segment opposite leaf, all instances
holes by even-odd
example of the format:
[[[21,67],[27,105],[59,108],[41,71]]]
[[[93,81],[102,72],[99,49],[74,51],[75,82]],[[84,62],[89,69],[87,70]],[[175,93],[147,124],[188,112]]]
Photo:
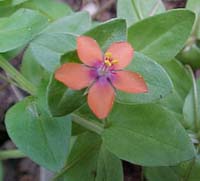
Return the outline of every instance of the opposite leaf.
[[[127,37],[126,23],[125,20],[121,19],[115,19],[108,21],[97,26],[86,33],[84,34],[91,37],[95,39],[98,43],[103,51],[105,51],[113,42],[122,41],[126,41]]]
[[[148,92],[143,94],[132,94],[124,93],[119,91],[117,92],[116,101],[125,104],[134,104],[149,103],[155,101],[164,97],[172,92],[173,85],[169,77],[165,71],[161,66],[151,59],[144,55],[140,53],[136,52],[133,59],[131,63],[127,68],[127,69],[138,73],[142,75],[144,78],[147,84],[148,90]]]
[[[197,16],[200,15],[200,1],[198,0],[187,0],[186,8],[190,10],[191,10],[197,14]]]
[[[23,152],[33,160],[44,167],[53,171],[57,171],[61,169],[64,165],[67,155],[69,147],[69,141],[71,133],[71,122],[69,117],[55,118],[51,117],[42,107],[38,105],[36,101],[32,97],[28,97],[15,105],[7,112],[5,121],[7,130],[9,135],[19,149]]]
[[[12,3],[10,3],[14,6],[16,6],[17,5],[25,2],[29,0],[12,0]]]
[[[163,4],[161,0],[147,0],[149,1],[143,0],[118,0],[117,3],[117,17],[122,18],[127,20],[128,27],[129,26],[133,24],[142,19],[152,15],[160,13],[165,11],[164,5]]]
[[[90,26],[90,19],[87,13],[83,12],[79,13],[78,13],[71,16],[67,16],[56,21],[49,25],[44,31],[44,32],[31,42],[27,50],[30,54],[31,53],[33,58],[45,69],[49,72],[54,72],[55,70],[59,65],[61,56],[65,54],[66,52],[71,51],[76,49],[76,34],[79,34],[85,32]]]
[[[59,66],[61,57],[65,52],[70,51],[75,49],[75,44],[76,37],[73,35],[72,35],[65,33],[53,33],[51,34],[41,34],[38,38],[31,42],[27,50],[28,51],[30,51],[35,60],[36,61],[45,69],[50,73],[54,72],[57,67]],[[56,44],[57,46],[54,45]]]
[[[78,35],[83,33],[89,29],[91,25],[91,18],[87,12],[78,12],[68,16],[63,17],[59,19],[58,19],[51,24],[46,28],[44,32],[49,33],[67,33],[76,34]]]
[[[66,16],[72,13],[72,11],[69,6],[65,3],[53,0],[30,0],[22,6],[27,7],[29,8],[38,10],[47,16],[52,20],[54,20],[61,17]]]
[[[80,107],[85,101],[84,91],[74,91],[68,88],[64,85],[56,80],[52,77],[47,90],[48,96],[48,105],[52,115],[57,116],[62,116],[70,113],[74,111]]]
[[[111,181],[122,181],[123,177],[123,175],[121,161],[115,156],[102,146],[101,139],[100,137],[92,133],[87,132],[77,137],[76,141],[73,146],[66,165],[63,170],[55,179],[59,181],[62,180],[79,181],[77,180],[90,181],[104,181],[102,180]]]
[[[147,167],[144,169],[145,173],[145,177],[147,180],[148,181],[170,181],[168,180],[173,181],[180,181],[180,179],[178,175],[173,169],[172,167],[148,167],[147,169]]]
[[[108,118],[109,121],[111,121],[110,126],[106,128],[102,135],[103,142],[107,149],[119,157],[119,158],[136,164],[148,166],[162,166],[173,165],[178,163],[182,161],[190,159],[194,157],[194,149],[192,144],[187,134],[184,129],[171,113],[157,105],[152,104],[131,106],[126,105],[122,104],[116,104],[111,114]]]
[[[153,167],[145,168],[145,175],[148,181],[169,181],[180,181],[184,180],[191,181],[196,181],[200,180],[200,171],[199,173],[200,167],[200,160],[198,157],[194,160],[184,162],[176,166],[172,167]]]
[[[165,13],[148,18],[137,23],[130,27],[128,31],[128,40],[136,50],[141,52],[160,63],[166,62],[171,60],[183,47],[185,42],[188,38],[193,26],[195,16],[191,11],[185,10],[172,10]]]
[[[191,89],[188,94],[186,98],[184,103],[183,110],[184,119],[187,124],[187,126],[191,129],[198,129],[194,126],[200,126],[199,123],[200,114],[199,110],[200,106],[200,80],[199,78],[196,82],[197,94],[197,100],[194,99],[196,99],[194,93],[194,88]],[[197,122],[197,125],[196,124]]]
[[[162,65],[170,77],[173,83],[174,87],[171,94],[160,100],[159,104],[162,106],[163,106],[170,111],[177,113],[182,116],[182,110],[185,98],[187,95],[189,90],[190,90],[192,85],[191,78],[184,66],[178,61],[174,59],[169,62],[163,63]]]
[[[198,0],[188,0],[186,6],[187,9],[191,10],[196,13],[196,21],[194,27],[193,26],[193,31],[194,35],[196,35],[199,40],[200,38],[200,1]]]
[[[31,40],[40,32],[46,27],[48,23],[47,18],[35,11],[26,9],[20,9],[11,16],[9,17],[0,19],[0,43],[1,41],[0,48],[0,52],[4,52],[12,50],[17,48],[26,44]]]
[[[34,85],[38,87],[43,81],[49,79],[50,76],[48,72],[44,70],[44,68],[39,64],[35,61],[35,57],[33,53],[29,47],[25,52],[23,57],[20,69],[20,71],[24,77],[34,84]]]

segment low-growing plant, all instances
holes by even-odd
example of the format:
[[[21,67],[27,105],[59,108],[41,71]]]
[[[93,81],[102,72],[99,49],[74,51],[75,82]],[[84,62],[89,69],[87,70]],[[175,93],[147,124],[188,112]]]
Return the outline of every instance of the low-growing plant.
[[[195,73],[200,66],[200,15],[200,2],[196,0],[188,0],[186,8],[166,11],[160,0],[117,0],[117,18],[104,22],[94,22],[86,11],[74,12],[65,4],[52,0],[14,0],[10,1],[0,0],[0,67],[5,71],[7,76],[1,76],[20,90],[19,101],[6,112],[5,123],[8,134],[18,149],[0,151],[0,160],[26,156],[42,166],[55,173],[54,180],[87,181],[123,181],[123,175],[122,160],[142,166],[142,177],[150,181],[177,181],[181,180],[195,181],[200,179],[200,159],[199,155],[200,141],[200,81]],[[22,63],[19,71],[8,62],[18,55],[22,55]],[[0,169],[0,179],[2,174]]]

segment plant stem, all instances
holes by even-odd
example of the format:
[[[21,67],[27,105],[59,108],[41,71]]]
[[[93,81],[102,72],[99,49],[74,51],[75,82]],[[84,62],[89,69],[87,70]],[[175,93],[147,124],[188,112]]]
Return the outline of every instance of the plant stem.
[[[139,20],[142,20],[143,19],[142,15],[135,2],[135,0],[131,0],[133,8],[134,8],[136,15]]]
[[[195,164],[196,158],[193,158],[188,167],[186,171],[185,172],[184,179],[182,180],[187,181],[189,179],[192,169],[193,168]]]
[[[20,151],[18,150],[6,150],[4,151],[0,151],[0,160],[13,159],[22,158],[27,156]]]
[[[17,83],[18,87],[24,90],[33,95],[37,94],[36,93],[36,87],[32,84],[24,77],[23,77],[21,73],[16,70],[7,60],[0,55],[0,67],[7,73],[8,73],[11,78]]]
[[[4,81],[8,84],[12,84],[16,86],[18,85],[12,80],[1,74],[0,75],[0,79]]]
[[[194,120],[195,132],[198,133],[200,127],[199,126],[199,121],[198,108],[199,110],[198,101],[198,95],[196,82],[192,68],[188,65],[186,65],[186,67],[190,73],[192,78],[193,86],[193,94],[194,110]]]
[[[104,129],[101,125],[87,120],[73,113],[72,115],[71,113],[74,122],[89,130],[98,134],[101,135]]]

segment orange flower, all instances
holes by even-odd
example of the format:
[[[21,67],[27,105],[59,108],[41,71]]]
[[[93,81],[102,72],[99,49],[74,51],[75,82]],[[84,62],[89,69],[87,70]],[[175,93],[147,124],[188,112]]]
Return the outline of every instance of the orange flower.
[[[104,55],[103,55],[99,46],[95,40],[89,37],[85,36],[81,36],[77,38],[77,52],[80,59],[84,64],[72,63],[65,63],[57,70],[55,74],[55,78],[59,81],[63,83],[70,88],[74,90],[79,90],[88,87],[88,94],[87,101],[90,108],[96,116],[100,119],[106,118],[112,108],[114,100],[115,94],[115,88],[128,93],[144,93],[148,91],[147,86],[143,78],[140,74],[122,69],[128,65],[132,60],[134,51],[132,47],[129,43],[125,42],[116,42],[111,45],[108,49]]]

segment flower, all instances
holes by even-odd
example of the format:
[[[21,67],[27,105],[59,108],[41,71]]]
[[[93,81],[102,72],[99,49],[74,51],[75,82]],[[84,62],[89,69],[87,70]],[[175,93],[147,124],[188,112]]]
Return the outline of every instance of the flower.
[[[78,56],[83,63],[84,64],[72,63],[66,63],[61,66],[55,73],[55,78],[59,81],[63,83],[70,88],[74,90],[79,90],[88,87],[88,92],[87,101],[89,106],[92,111],[99,119],[103,119],[107,117],[112,108],[114,102],[115,94],[115,89],[117,89],[129,93],[144,93],[148,91],[147,86],[143,78],[140,74],[126,70],[121,70],[125,67],[130,63],[133,57],[134,50],[130,44],[126,42],[116,42],[112,44],[108,49],[104,55],[103,55],[99,46],[95,40],[89,37],[85,36],[79,36],[77,39],[77,50]]]

